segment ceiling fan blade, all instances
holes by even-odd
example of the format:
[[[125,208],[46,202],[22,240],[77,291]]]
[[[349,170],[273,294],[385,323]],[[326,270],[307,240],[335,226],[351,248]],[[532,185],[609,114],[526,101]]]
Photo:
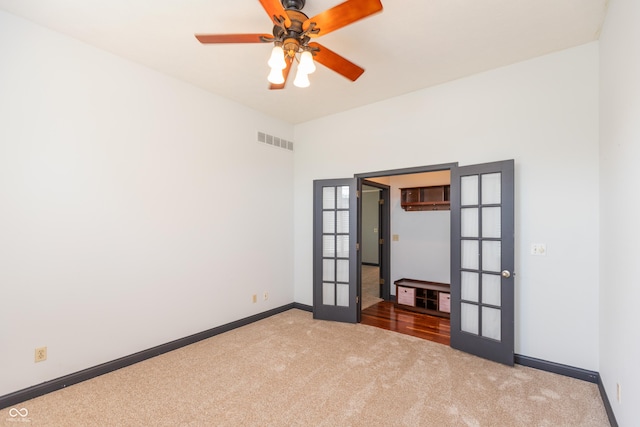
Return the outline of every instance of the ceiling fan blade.
[[[364,73],[364,69],[351,62],[327,48],[317,43],[313,42],[308,45],[314,48],[318,48],[318,50],[314,52],[314,60],[340,74],[352,81],[356,80]]]
[[[283,22],[285,27],[288,28],[291,24],[291,22],[280,0],[260,0],[261,4],[275,25],[279,25]]]
[[[382,11],[383,7],[380,0],[348,0],[315,16],[306,20],[303,24],[303,29],[307,30],[311,23],[316,23],[315,28],[321,30],[316,34],[308,34],[312,37],[316,37],[321,36],[350,24],[378,12]]]
[[[286,67],[283,71],[284,81],[282,84],[276,84],[270,83],[269,89],[271,90],[275,90],[284,89],[285,86],[288,78],[289,73],[291,69],[293,58],[289,56],[288,55],[285,59],[286,63]]]
[[[263,42],[262,37],[272,38],[273,36],[269,34],[196,34],[195,36],[200,42],[204,44],[219,43],[259,43]]]

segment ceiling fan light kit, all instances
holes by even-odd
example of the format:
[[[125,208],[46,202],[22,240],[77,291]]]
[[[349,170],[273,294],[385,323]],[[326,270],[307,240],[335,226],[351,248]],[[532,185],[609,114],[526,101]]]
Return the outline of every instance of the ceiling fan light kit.
[[[294,86],[307,88],[310,84],[308,76],[316,70],[314,60],[354,82],[364,72],[362,68],[316,42],[310,42],[311,39],[329,33],[382,10],[381,0],[348,0],[310,18],[300,10],[305,6],[305,0],[258,0],[274,24],[272,35],[264,34],[196,34],[196,38],[203,44],[230,43],[249,43],[268,42],[274,44],[268,64],[271,69],[268,78],[270,89],[281,89],[285,86],[290,69],[294,61],[298,63]]]

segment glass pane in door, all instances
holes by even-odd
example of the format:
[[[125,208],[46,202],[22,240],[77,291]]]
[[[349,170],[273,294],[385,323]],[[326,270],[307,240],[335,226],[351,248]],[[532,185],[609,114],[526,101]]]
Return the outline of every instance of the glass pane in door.
[[[492,241],[484,240],[482,243],[482,267],[483,271],[499,272],[501,269],[501,241]]]
[[[469,176],[465,176],[461,178],[461,206],[474,205],[478,204],[478,175],[471,175]]]
[[[461,306],[461,327],[462,331],[473,334],[478,334],[479,327],[478,306],[474,304],[462,303]]]
[[[482,189],[482,204],[486,205],[491,204],[501,204],[501,173],[492,173],[490,174],[483,174],[481,183]]]
[[[335,288],[334,283],[325,283],[327,282],[323,283],[323,301],[322,301],[324,305],[334,305],[335,303]]]
[[[323,201],[322,208],[325,209],[334,209],[335,207],[335,188],[333,187],[324,187],[323,190]]]
[[[482,298],[482,303],[487,305],[500,306],[501,304],[501,276],[496,274],[482,274],[483,289]]]
[[[322,241],[323,239],[323,256],[326,257],[333,258],[335,255],[335,236],[333,235],[324,235]]]
[[[482,309],[482,336],[493,339],[499,341],[501,338],[501,323],[500,310],[493,308],[484,306]]]
[[[349,285],[347,284],[337,284],[337,300],[336,302],[338,306],[343,306],[345,307],[349,305]]]
[[[461,211],[461,237],[479,237],[479,223],[478,218],[479,210],[476,208],[462,208]]]
[[[477,270],[479,263],[479,258],[478,240],[463,240],[461,243],[461,250],[462,268],[466,269]]]
[[[323,281],[327,282],[331,282],[335,281],[335,264],[334,260],[328,259],[324,259],[323,262],[323,273],[322,277]]]
[[[336,232],[339,233],[348,233],[349,229],[349,211],[347,210],[336,211],[337,218],[336,221]]]
[[[349,261],[347,260],[340,259],[336,261],[337,267],[337,272],[336,281],[339,282],[348,282],[349,280]]]
[[[482,212],[482,230],[484,238],[501,238],[501,207],[483,207]]]
[[[463,271],[461,274],[461,299],[465,301],[475,302],[479,302],[479,277],[478,273],[469,272]]]
[[[337,197],[337,209],[348,209],[349,207],[349,186],[339,186],[341,187],[336,187]]]

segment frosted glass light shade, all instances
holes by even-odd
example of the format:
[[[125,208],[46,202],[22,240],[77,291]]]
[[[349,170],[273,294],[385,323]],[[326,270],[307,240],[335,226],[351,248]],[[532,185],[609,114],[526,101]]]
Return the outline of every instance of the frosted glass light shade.
[[[280,84],[284,83],[285,80],[283,74],[282,69],[272,68],[268,76],[268,81],[273,84]]]
[[[294,85],[297,87],[304,88],[310,86],[310,82],[307,74],[303,72],[298,68],[295,79],[294,80]]]
[[[273,69],[277,69],[281,70],[286,68],[286,63],[284,57],[284,52],[281,46],[274,46],[270,58],[268,62],[269,67]]]
[[[308,51],[303,51],[300,57],[300,61],[298,67],[299,72],[304,72],[305,74],[309,74],[313,73],[316,69],[313,59],[313,55]]]

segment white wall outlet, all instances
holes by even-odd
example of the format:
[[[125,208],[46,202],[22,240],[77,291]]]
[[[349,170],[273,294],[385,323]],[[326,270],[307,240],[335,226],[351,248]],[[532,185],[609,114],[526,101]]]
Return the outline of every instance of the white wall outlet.
[[[268,301],[269,295],[268,291],[265,291],[263,297],[265,302],[267,299]]]
[[[397,234],[393,234],[392,236],[392,240],[395,241],[399,241],[399,235]]]
[[[546,256],[546,244],[542,243],[533,243],[531,247],[531,253],[532,255],[541,256]]]
[[[46,346],[44,347],[36,348],[35,351],[35,356],[34,360],[36,363],[39,362],[45,361],[47,358],[47,348]]]

